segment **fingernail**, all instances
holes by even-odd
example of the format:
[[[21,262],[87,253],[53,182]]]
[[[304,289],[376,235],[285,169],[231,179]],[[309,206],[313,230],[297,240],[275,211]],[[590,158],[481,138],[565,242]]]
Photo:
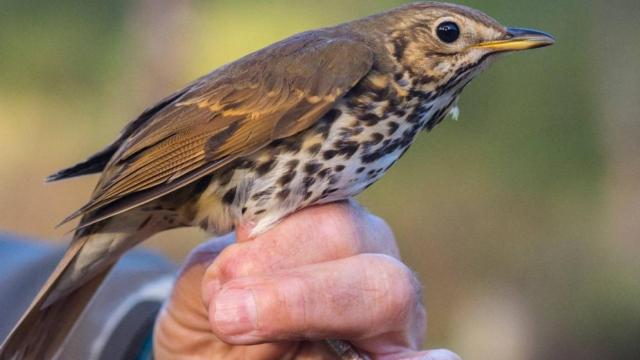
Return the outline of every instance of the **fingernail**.
[[[218,330],[227,335],[238,335],[243,333],[247,333],[255,329],[257,322],[257,312],[255,300],[251,291],[242,289],[230,289],[223,290],[216,296],[214,321]]]

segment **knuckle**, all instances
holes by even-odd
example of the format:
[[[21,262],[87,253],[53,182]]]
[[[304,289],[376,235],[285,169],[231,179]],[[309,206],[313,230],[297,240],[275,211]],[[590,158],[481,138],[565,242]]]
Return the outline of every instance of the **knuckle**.
[[[278,338],[293,334],[305,334],[309,331],[310,327],[309,321],[310,311],[315,311],[316,307],[310,305],[309,289],[308,280],[303,277],[295,276],[288,276],[279,280],[277,285],[262,294],[258,311],[259,318],[256,325],[256,332],[262,336],[268,338]]]
[[[251,273],[253,265],[253,261],[249,261],[248,256],[246,253],[244,244],[232,244],[223,251],[215,263],[215,270],[220,281],[225,282],[229,280],[248,275]]]
[[[323,228],[324,234],[328,238],[333,239],[338,249],[338,255],[343,256],[351,256],[363,253],[381,253],[388,254],[398,257],[398,250],[392,230],[385,220],[368,212],[364,209],[351,203],[344,202],[335,206],[335,210],[330,213],[330,219]]]
[[[290,324],[290,327],[296,331],[301,333],[305,333],[309,330],[308,315],[311,310],[309,294],[309,282],[303,277],[298,277],[294,276],[289,279],[288,284],[288,291],[285,291],[282,295],[284,299],[292,299],[289,309],[293,310],[287,314],[288,319],[285,323]]]
[[[398,295],[398,302],[402,305],[408,308],[413,308],[419,304],[421,297],[422,290],[420,284],[412,271],[405,265],[395,259],[393,259],[399,266],[395,268],[397,273],[396,277],[398,280],[396,283]]]
[[[386,307],[390,313],[388,315],[400,321],[405,321],[410,316],[416,313],[416,309],[421,308],[422,289],[420,284],[414,273],[404,264],[395,258],[387,255],[375,255],[378,259],[379,263],[378,276],[382,279],[380,283],[383,291],[387,294],[386,303]]]
[[[345,204],[341,203],[332,207],[330,211],[326,213],[318,219],[317,227],[321,233],[321,236],[329,241],[335,248],[336,256],[340,257],[351,256],[362,252],[365,246],[365,242],[357,215],[351,207]]]

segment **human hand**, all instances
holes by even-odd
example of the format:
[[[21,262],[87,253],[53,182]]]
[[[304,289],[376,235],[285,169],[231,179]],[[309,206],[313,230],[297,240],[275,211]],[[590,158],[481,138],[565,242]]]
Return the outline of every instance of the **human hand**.
[[[460,358],[446,350],[419,351],[426,329],[426,314],[420,298],[420,286],[412,272],[401,262],[393,234],[385,222],[351,203],[344,202],[308,208],[291,215],[273,229],[249,241],[250,227],[238,228],[235,244],[232,235],[205,243],[193,251],[180,274],[173,290],[158,318],[154,333],[154,351],[156,359],[294,359],[333,358],[322,339],[347,339],[362,353],[376,359],[397,359],[452,360]]]

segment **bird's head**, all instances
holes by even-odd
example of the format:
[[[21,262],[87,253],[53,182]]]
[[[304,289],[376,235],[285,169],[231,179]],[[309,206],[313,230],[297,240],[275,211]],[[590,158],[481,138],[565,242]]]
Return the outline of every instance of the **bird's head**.
[[[382,21],[387,48],[391,58],[427,88],[462,87],[491,62],[495,55],[515,51],[531,49],[551,45],[555,41],[553,37],[545,33],[535,30],[505,27],[492,18],[477,10],[458,5],[433,2],[423,2],[402,6],[378,17],[374,22]]]

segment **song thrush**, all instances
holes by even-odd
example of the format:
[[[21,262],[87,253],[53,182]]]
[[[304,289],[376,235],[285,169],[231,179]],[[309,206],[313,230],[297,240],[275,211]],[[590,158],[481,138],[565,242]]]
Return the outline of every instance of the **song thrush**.
[[[481,12],[458,5],[425,2],[403,6],[383,13],[340,25],[298,34],[227,64],[160,101],[127,125],[113,144],[83,162],[50,176],[50,181],[99,172],[103,172],[90,201],[64,221],[82,216],[68,251],[3,346],[0,354],[3,359],[50,359],[107,273],[125,251],[157,232],[183,226],[198,226],[217,235],[229,232],[239,223],[254,222],[254,235],[267,230],[290,213],[307,206],[351,198],[379,179],[407,150],[421,130],[431,131],[454,107],[463,88],[500,53],[552,45],[553,37],[535,30],[507,28]]]

